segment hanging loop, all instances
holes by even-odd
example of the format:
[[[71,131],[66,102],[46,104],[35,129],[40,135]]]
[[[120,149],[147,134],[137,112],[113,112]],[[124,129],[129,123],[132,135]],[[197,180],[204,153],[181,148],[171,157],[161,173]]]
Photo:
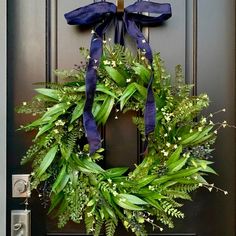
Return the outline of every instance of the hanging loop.
[[[117,0],[116,3],[117,9],[117,13],[123,13],[124,11],[124,0]]]

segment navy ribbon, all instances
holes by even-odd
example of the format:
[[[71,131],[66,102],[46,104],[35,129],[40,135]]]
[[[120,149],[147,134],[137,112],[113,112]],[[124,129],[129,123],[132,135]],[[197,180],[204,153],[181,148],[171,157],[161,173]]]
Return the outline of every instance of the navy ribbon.
[[[144,52],[151,66],[153,59],[152,52],[149,44],[146,40],[139,27],[140,26],[155,26],[170,18],[172,14],[170,4],[162,4],[145,1],[141,2],[137,2],[125,8],[123,14],[117,13],[117,9],[115,4],[108,2],[97,2],[77,9],[65,14],[66,19],[68,24],[72,25],[89,26],[95,26],[94,33],[92,36],[90,48],[90,57],[86,74],[86,98],[83,115],[83,120],[85,131],[90,147],[90,153],[92,154],[101,147],[101,138],[94,118],[92,114],[92,107],[96,90],[97,72],[103,48],[103,36],[110,25],[113,21],[115,24],[115,43],[124,44],[124,34],[126,32],[136,40],[137,47]],[[152,88],[153,76],[151,76],[147,90],[147,96],[144,113],[145,125],[145,133],[147,137],[155,128],[155,124],[156,110],[154,94]],[[151,16],[139,14],[142,12],[158,14],[158,16]]]

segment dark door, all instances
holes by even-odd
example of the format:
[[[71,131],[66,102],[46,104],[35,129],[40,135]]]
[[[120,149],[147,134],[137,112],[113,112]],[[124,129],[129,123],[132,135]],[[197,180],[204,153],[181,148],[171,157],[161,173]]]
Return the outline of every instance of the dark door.
[[[31,98],[34,93],[32,83],[42,81],[55,81],[52,72],[55,68],[70,69],[81,61],[79,47],[89,47],[90,37],[90,30],[81,30],[76,27],[67,25],[63,15],[69,11],[92,2],[92,0],[48,0],[44,1],[28,0],[8,0],[8,7],[8,155],[7,164],[8,180],[7,235],[10,235],[10,210],[23,208],[22,199],[11,199],[11,175],[19,173],[30,173],[30,167],[20,166],[20,160],[30,143],[33,135],[15,131],[21,123],[29,121],[30,117],[15,114],[14,107],[22,102]],[[196,84],[195,93],[205,91],[209,93],[212,103],[210,110],[214,111],[225,107],[227,111],[222,118],[234,124],[235,118],[235,63],[235,0],[224,1],[220,0],[168,0],[172,5],[173,17],[161,27],[144,30],[154,51],[160,51],[167,67],[173,73],[175,64],[183,64],[187,81]],[[219,177],[212,177],[211,181],[215,182],[218,186],[228,190],[230,194],[226,197],[219,193],[211,193],[204,191],[199,192],[194,195],[194,202],[187,203],[185,208],[186,218],[181,221],[176,221],[176,226],[174,230],[163,233],[150,233],[150,235],[187,235],[210,236],[235,236],[235,130],[223,130],[218,140],[215,155],[215,167],[218,171]],[[108,153],[106,157],[106,166],[112,166],[122,165],[131,167],[138,161],[140,146],[138,134],[130,119],[131,114],[119,116],[119,122],[111,117],[103,133]],[[59,230],[55,221],[46,215],[47,210],[43,208],[36,192],[31,197],[29,207],[32,211],[32,236],[53,235],[85,235],[84,226],[70,223],[63,229]],[[132,235],[120,227],[115,235]],[[134,43],[129,41],[127,45],[134,48]],[[130,0],[125,2],[126,6],[134,2]],[[158,2],[162,3],[167,1],[159,0]],[[122,140],[122,147],[118,141]]]

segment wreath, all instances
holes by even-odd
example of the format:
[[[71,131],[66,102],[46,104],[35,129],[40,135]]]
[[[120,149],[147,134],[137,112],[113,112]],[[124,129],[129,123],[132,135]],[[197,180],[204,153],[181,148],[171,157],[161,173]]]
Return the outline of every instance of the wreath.
[[[184,214],[180,209],[185,200],[191,200],[191,192],[201,187],[206,188],[210,191],[214,188],[227,195],[227,191],[222,190],[207,182],[205,178],[209,173],[217,174],[210,165],[213,163],[211,154],[219,129],[228,125],[226,121],[219,123],[214,123],[211,119],[216,113],[226,111],[223,109],[213,114],[205,116],[200,113],[209,105],[209,97],[205,94],[191,96],[192,85],[185,84],[180,65],[176,67],[174,79],[167,73],[159,54],[154,54],[152,69],[141,51],[135,57],[129,50],[119,45],[114,45],[104,42],[104,48],[102,58],[97,70],[99,77],[96,87],[96,93],[92,112],[98,125],[105,125],[108,119],[118,119],[120,112],[137,111],[137,116],[132,118],[141,135],[144,142],[146,140],[143,115],[147,92],[146,88],[148,84],[151,72],[154,78],[153,88],[156,105],[156,126],[154,132],[148,136],[147,152],[143,156],[141,163],[135,164],[134,171],[129,171],[127,167],[118,167],[105,169],[99,164],[105,154],[105,149],[101,148],[91,155],[86,140],[82,119],[83,108],[85,103],[85,82],[86,65],[81,65],[70,71],[55,71],[56,75],[60,78],[58,83],[47,83],[47,88],[36,88],[37,95],[33,97],[32,102],[25,102],[16,110],[20,113],[30,113],[37,117],[33,122],[20,127],[21,131],[37,131],[32,145],[22,159],[21,164],[32,163],[31,188],[39,190],[39,196],[47,203],[50,198],[50,207],[48,212],[58,218],[58,226],[62,227],[70,220],[80,223],[83,219],[86,225],[87,232],[98,236],[104,224],[107,236],[113,236],[120,219],[126,229],[130,229],[136,235],[147,235],[145,229],[146,223],[162,231],[162,224],[174,228],[173,218],[183,218]],[[88,51],[81,47],[81,52],[88,58]],[[115,117],[110,115],[113,108],[117,112]]]

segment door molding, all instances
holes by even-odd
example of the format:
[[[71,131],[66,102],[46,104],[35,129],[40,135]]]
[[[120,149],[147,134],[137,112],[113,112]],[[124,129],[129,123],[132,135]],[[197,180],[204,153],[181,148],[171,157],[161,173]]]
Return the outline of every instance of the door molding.
[[[6,72],[6,60],[7,62],[6,44],[7,26],[6,21],[7,17],[6,10],[6,0],[2,0],[1,2],[0,0],[0,13],[1,17],[0,26],[0,92],[1,96],[0,103],[0,144],[1,145],[0,152],[0,184],[1,188],[0,201],[1,202],[0,207],[0,212],[2,213],[0,216],[0,235],[6,235],[6,83],[7,79]]]

